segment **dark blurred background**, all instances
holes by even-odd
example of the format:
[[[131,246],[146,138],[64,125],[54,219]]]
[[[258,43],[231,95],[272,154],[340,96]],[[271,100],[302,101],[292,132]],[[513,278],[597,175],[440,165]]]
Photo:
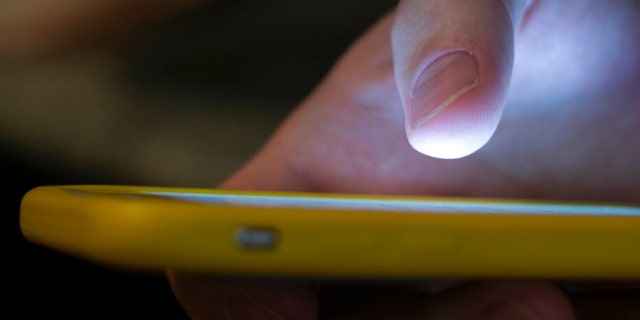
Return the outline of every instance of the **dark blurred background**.
[[[27,190],[40,185],[63,184],[119,184],[214,187],[241,165],[261,145],[290,110],[312,90],[339,56],[358,35],[394,5],[396,1],[295,1],[223,0],[199,5],[175,15],[168,15],[125,31],[128,36],[95,37],[100,41],[87,41],[92,35],[73,38],[67,46],[24,46],[33,34],[29,26],[34,15],[9,1],[0,7],[0,88],[0,161],[2,166],[3,208],[5,233],[12,235],[4,261],[9,268],[6,293],[9,298],[7,314],[14,314],[21,318],[51,317],[76,318],[186,318],[162,275],[142,274],[110,269],[27,243],[20,233],[18,219],[20,199]],[[22,5],[37,7],[37,2],[59,4],[48,0],[16,1]],[[21,29],[6,21],[17,21],[27,26]],[[144,16],[145,10],[133,7],[135,15]],[[65,44],[60,34],[54,44]],[[71,30],[84,30],[76,25]]]

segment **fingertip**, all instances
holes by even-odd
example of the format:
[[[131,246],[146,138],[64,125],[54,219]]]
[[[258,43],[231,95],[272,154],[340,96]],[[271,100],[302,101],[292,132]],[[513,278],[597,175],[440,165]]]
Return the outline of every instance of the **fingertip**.
[[[437,126],[429,125],[411,129],[407,134],[408,140],[413,149],[425,155],[436,158],[443,159],[457,159],[469,156],[483,147],[490,139],[493,133],[493,129],[481,128],[483,130],[470,130],[467,127],[460,131],[456,131],[448,129],[443,130],[439,130]]]
[[[417,118],[410,114],[407,115],[406,133],[410,145],[417,151],[428,156],[443,159],[456,159],[468,156],[481,149],[491,139],[499,124],[503,109],[502,104],[497,96],[490,96],[481,92],[470,92],[468,97],[454,103],[435,117],[431,118]]]
[[[509,86],[513,64],[514,29],[525,7],[518,2],[508,1],[510,5],[506,7],[499,1],[446,2],[413,0],[402,2],[398,9],[392,31],[392,46],[396,83],[402,100],[406,118],[407,138],[414,149],[426,155],[438,158],[453,159],[468,156],[481,148],[489,141],[496,129],[501,116]]]

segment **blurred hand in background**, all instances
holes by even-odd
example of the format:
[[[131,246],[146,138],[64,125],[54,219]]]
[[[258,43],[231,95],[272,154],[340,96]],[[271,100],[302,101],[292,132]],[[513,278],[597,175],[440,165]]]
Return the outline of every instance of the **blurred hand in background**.
[[[155,23],[163,19],[192,11],[207,2],[203,0],[164,0],[160,1],[144,0],[127,1],[123,0],[58,0],[9,0],[0,2],[0,59],[14,59],[39,58],[80,49],[87,46],[110,45],[116,40],[136,36]]]

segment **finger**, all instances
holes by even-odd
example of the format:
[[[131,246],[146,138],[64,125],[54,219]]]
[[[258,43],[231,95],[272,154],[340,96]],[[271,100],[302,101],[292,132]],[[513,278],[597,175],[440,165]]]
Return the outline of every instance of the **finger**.
[[[346,291],[342,288],[326,291],[321,296],[322,307],[320,311],[324,319],[467,319],[509,319],[514,320],[523,319],[532,320],[537,319],[562,320],[574,318],[570,304],[566,297],[556,286],[541,282],[506,282],[478,283],[459,286],[434,295],[413,291],[387,289],[383,291],[374,287],[363,287]]]
[[[274,281],[259,279],[242,279],[217,278],[210,276],[202,276],[172,272],[168,272],[170,283],[177,299],[190,319],[266,319],[317,319],[317,300],[314,292],[309,284],[298,283],[294,281]]]
[[[480,0],[476,1],[408,0],[401,2],[398,7],[391,35],[396,82],[400,93],[405,111],[407,137],[414,149],[431,156],[441,158],[458,158],[466,156],[481,148],[491,137],[497,126],[501,116],[512,70],[514,31],[518,26],[527,7],[526,0]]]
[[[419,309],[424,319],[441,319],[448,316],[452,319],[520,319],[532,320],[537,319],[562,320],[574,318],[570,303],[562,291],[554,285],[545,282],[506,281],[502,282],[492,282],[471,284],[447,291],[433,300],[427,305]]]

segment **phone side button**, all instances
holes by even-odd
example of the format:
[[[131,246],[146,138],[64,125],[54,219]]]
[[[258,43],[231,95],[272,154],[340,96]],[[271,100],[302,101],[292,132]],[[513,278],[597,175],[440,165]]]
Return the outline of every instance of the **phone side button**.
[[[236,229],[234,236],[235,243],[244,249],[253,250],[266,250],[273,249],[277,246],[279,237],[276,229],[267,227],[252,227],[244,226]]]

